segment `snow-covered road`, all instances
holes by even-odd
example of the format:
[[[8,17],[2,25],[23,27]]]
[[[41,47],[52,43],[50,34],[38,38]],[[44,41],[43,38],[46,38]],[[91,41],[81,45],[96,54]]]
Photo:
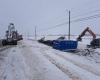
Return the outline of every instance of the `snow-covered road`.
[[[85,57],[70,53],[58,51],[53,49],[52,48],[39,43],[35,41],[29,40],[22,40],[24,41],[20,41],[17,46],[14,46],[9,48],[5,50],[0,52],[0,80],[100,80],[100,63],[97,63],[94,61],[89,60]]]

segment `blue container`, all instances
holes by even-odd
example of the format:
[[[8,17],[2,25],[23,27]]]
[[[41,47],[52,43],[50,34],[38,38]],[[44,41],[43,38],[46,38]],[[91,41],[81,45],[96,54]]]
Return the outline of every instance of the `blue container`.
[[[53,43],[53,48],[56,49],[64,51],[72,51],[77,49],[78,42],[77,41],[69,40],[54,40]]]

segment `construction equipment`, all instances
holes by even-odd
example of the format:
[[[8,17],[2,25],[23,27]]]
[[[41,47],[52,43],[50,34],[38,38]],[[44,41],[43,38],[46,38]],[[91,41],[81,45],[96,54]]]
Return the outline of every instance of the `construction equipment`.
[[[17,45],[18,33],[16,29],[15,31],[15,27],[13,23],[10,23],[9,27],[8,25],[8,31],[7,29],[5,37],[7,38],[3,39],[2,44],[5,45]]]
[[[18,33],[17,39],[18,41],[23,40],[23,39],[22,35],[19,35]]]
[[[93,40],[97,38],[96,37],[95,33],[91,30],[90,29],[88,26],[82,33],[78,36],[77,41],[82,41],[82,37],[84,36],[86,32],[88,32],[93,36]]]
[[[99,48],[100,46],[100,39],[98,39],[100,38],[96,39],[96,34],[88,27],[78,36],[77,41],[82,41],[82,37],[85,36],[86,32],[89,32],[93,37],[92,42],[91,40],[90,45],[87,45],[87,47],[91,48],[89,47],[94,48]]]

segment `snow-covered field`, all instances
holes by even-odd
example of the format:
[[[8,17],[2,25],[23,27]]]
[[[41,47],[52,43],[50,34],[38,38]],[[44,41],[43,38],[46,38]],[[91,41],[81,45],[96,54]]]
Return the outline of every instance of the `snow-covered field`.
[[[38,43],[37,41],[29,40],[22,40],[24,41],[20,41],[17,46],[13,46],[6,49],[0,51],[0,80],[100,80],[100,49],[97,49],[90,55],[85,56],[79,55],[76,53],[62,52],[58,50],[55,50],[50,47],[43,44]],[[78,47],[80,48],[84,48],[85,46],[85,44],[80,43]]]

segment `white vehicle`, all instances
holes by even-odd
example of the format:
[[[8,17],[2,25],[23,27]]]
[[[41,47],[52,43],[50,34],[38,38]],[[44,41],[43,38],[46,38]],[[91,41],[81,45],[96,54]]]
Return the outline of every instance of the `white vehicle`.
[[[17,36],[18,34],[16,30],[15,31],[15,27],[13,23],[10,23],[9,27],[8,25],[8,30],[6,32],[6,36],[5,34],[6,38],[7,39],[3,39],[2,44],[5,45],[17,45]]]

